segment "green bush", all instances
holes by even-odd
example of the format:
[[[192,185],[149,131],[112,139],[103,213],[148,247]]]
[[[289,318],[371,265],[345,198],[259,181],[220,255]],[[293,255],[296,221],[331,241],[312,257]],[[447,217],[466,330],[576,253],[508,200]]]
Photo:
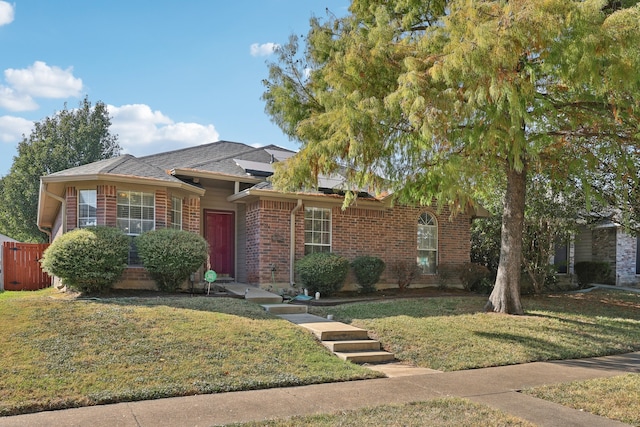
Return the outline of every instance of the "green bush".
[[[328,296],[336,292],[342,288],[348,272],[349,266],[349,261],[343,257],[333,253],[315,253],[306,256],[300,260],[296,262],[295,271],[303,285],[312,293],[319,292],[323,295]]]
[[[610,264],[606,262],[583,261],[581,262],[576,262],[574,268],[580,285],[585,285],[593,283],[607,284],[611,284],[611,268]]]
[[[379,280],[386,267],[385,263],[379,258],[371,256],[361,256],[354,259],[351,264],[358,284],[362,293],[367,293],[374,292],[376,289],[375,285]]]
[[[487,287],[487,283],[490,283],[489,276],[490,278],[490,271],[486,266],[476,263],[471,262],[463,264],[460,268],[459,277],[465,290],[480,293],[486,293]]]
[[[400,291],[403,291],[409,287],[415,278],[421,274],[421,269],[419,265],[414,261],[399,260],[392,264],[391,265],[391,271],[393,275],[397,280],[398,288],[399,286]]]
[[[74,290],[86,293],[98,293],[109,289],[119,279],[127,265],[129,245],[129,238],[118,229],[106,227],[90,227],[92,228],[75,229],[57,238],[44,253],[41,263],[43,270],[60,278],[63,284]]]
[[[194,233],[181,230],[165,228],[146,232],[136,238],[136,243],[140,260],[155,281],[160,290],[170,292],[177,290],[182,283],[194,272],[204,264],[208,255],[208,244],[202,237]]]

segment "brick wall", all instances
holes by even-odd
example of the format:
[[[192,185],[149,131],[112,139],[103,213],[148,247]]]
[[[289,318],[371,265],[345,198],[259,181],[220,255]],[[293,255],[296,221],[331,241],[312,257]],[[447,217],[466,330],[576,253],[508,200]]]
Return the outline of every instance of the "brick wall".
[[[616,264],[617,268],[616,275],[616,285],[625,286],[636,286],[640,284],[640,275],[636,275],[636,266],[638,238],[625,233],[622,229],[618,229],[617,233]]]
[[[166,228],[170,224],[170,220],[168,216],[170,212],[171,206],[170,207],[171,200],[166,190],[155,190],[155,225],[156,229],[162,228]]]
[[[154,280],[152,279],[147,270],[141,267],[127,267],[124,271],[121,277],[114,286],[114,289],[141,289],[158,290]]]
[[[67,211],[66,214],[66,230],[70,231],[77,228],[77,216],[78,202],[77,189],[74,187],[67,187],[65,196],[66,206]]]
[[[98,185],[96,193],[97,197],[97,224],[112,227],[117,227],[117,190],[115,185]]]
[[[389,265],[400,260],[416,262],[417,250],[417,229],[418,219],[421,213],[427,211],[434,215],[438,221],[438,263],[462,263],[470,261],[470,217],[466,215],[459,215],[451,220],[446,210],[439,215],[432,209],[403,207],[399,206],[391,209],[377,210],[358,208],[349,208],[343,211],[340,207],[332,207],[332,251],[346,257],[351,260],[358,256],[369,255],[380,257]],[[288,283],[289,273],[290,212],[296,207],[296,202],[281,202],[261,200],[247,205],[246,219],[247,223],[246,239],[247,253],[247,282],[265,284],[272,283],[271,264],[276,266],[274,281],[279,284]],[[295,238],[295,259],[301,259],[304,255],[304,207],[296,213]],[[393,285],[397,282],[388,268],[381,279],[381,283]],[[436,283],[435,275],[422,275],[415,283],[430,284]]]

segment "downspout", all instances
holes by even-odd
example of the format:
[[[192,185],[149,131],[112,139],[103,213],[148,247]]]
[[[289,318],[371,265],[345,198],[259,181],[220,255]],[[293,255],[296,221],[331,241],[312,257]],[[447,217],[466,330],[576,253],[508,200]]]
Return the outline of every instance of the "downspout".
[[[46,189],[46,185],[43,184],[41,180],[41,188],[44,194],[60,202],[62,211],[62,228],[63,234],[66,233],[67,224],[66,223],[67,216],[66,201],[65,199],[57,195],[50,192]],[[49,235],[50,242],[52,237],[51,231],[47,231],[43,229],[38,225],[39,229]]]
[[[294,276],[295,248],[295,221],[296,213],[302,208],[303,204],[301,199],[297,199],[297,204],[291,212],[290,223],[290,285],[293,286],[295,285]]]

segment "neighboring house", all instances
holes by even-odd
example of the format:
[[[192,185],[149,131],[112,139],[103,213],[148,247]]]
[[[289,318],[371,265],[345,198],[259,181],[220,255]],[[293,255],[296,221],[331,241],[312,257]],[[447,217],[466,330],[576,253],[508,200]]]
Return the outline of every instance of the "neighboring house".
[[[574,272],[573,267],[577,262],[586,261],[601,261],[610,263],[612,275],[610,283],[620,286],[640,286],[640,237],[634,237],[625,232],[623,228],[611,220],[605,220],[593,226],[581,226],[575,236],[569,250],[571,272]]]
[[[431,207],[391,206],[388,201],[362,193],[353,206],[342,210],[343,197],[334,188],[340,180],[321,179],[318,191],[291,193],[275,191],[266,179],[273,173],[272,163],[284,160],[296,153],[273,145],[257,148],[236,142],[219,141],[214,143],[138,158],[126,155],[42,176],[38,212],[38,227],[50,234],[51,240],[74,228],[98,225],[117,227],[132,236],[157,228],[173,227],[201,234],[210,244],[210,262],[206,267],[215,270],[221,280],[233,280],[244,283],[280,286],[294,284],[293,263],[310,252],[335,251],[351,260],[360,255],[379,256],[390,266],[400,261],[419,262],[423,272],[414,283],[435,284],[437,264],[470,262],[470,222],[476,213],[461,214],[451,218],[448,211],[438,212]],[[155,287],[136,256],[135,241],[132,237],[128,267],[116,287],[125,288]],[[381,281],[383,286],[394,286],[397,281],[388,267]]]
[[[4,290],[4,262],[3,255],[4,251],[2,249],[4,242],[17,242],[17,240],[11,238],[3,234],[0,234],[0,291]]]

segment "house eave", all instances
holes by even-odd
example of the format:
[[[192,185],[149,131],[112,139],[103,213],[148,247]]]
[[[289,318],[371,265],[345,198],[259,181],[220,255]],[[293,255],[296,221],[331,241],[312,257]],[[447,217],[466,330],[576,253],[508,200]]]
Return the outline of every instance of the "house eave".
[[[210,179],[215,180],[235,182],[239,181],[249,183],[259,183],[264,181],[264,178],[259,178],[248,175],[242,175],[226,174],[218,172],[210,172],[197,169],[181,168],[176,168],[169,171],[172,176],[183,176],[202,179]]]
[[[317,202],[334,204],[338,206],[342,205],[344,201],[344,197],[340,195],[334,195],[299,192],[284,192],[273,190],[256,189],[250,188],[227,197],[227,201],[234,203],[244,203],[263,198],[273,198],[291,200],[313,201]],[[363,207],[371,209],[386,209],[387,205],[382,201],[375,199],[371,199],[357,198],[353,205],[355,207]]]

